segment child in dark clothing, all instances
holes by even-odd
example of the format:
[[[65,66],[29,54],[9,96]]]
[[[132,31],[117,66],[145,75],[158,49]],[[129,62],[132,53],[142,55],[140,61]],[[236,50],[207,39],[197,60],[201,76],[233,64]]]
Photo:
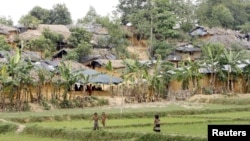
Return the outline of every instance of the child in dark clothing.
[[[97,113],[94,113],[94,115],[92,119],[94,121],[94,125],[93,130],[98,130],[99,129],[98,120],[99,120],[98,115]]]
[[[161,131],[160,128],[160,122],[159,115],[155,115],[154,126],[153,130],[156,132],[160,132]]]

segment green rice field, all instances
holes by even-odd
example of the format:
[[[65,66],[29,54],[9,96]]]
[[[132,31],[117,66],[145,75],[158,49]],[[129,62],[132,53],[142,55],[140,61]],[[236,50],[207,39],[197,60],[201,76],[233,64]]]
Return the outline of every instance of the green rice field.
[[[185,107],[179,104],[172,103],[167,105],[164,107],[154,107],[124,108],[122,114],[120,108],[104,107],[100,107],[81,109],[71,109],[37,112],[5,113],[1,113],[1,118],[8,122],[0,122],[0,141],[10,141],[14,140],[21,141],[33,140],[40,141],[64,141],[68,140],[73,141],[86,141],[84,140],[93,141],[99,140],[124,141],[143,141],[158,140],[163,141],[167,140],[186,141],[203,141],[207,140],[207,127],[211,124],[223,124],[221,125],[234,124],[238,125],[243,124],[250,124],[250,104],[238,105],[213,104],[209,103],[196,105],[191,103],[185,103]],[[90,120],[94,112],[100,113],[104,111],[108,116],[105,129],[99,122],[100,130],[96,131],[93,130],[93,122]],[[153,128],[154,114],[160,114],[161,126],[161,133],[154,133]],[[16,133],[20,124],[25,126],[22,132]],[[8,125],[15,125],[14,129],[5,130]]]

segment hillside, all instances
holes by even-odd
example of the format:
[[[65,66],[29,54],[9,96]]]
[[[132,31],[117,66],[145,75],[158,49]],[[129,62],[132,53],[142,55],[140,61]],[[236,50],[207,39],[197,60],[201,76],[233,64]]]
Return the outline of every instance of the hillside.
[[[146,47],[132,46],[128,46],[128,48],[127,48],[129,52],[137,57],[138,57],[139,60],[148,60],[149,58],[147,54],[147,48]]]

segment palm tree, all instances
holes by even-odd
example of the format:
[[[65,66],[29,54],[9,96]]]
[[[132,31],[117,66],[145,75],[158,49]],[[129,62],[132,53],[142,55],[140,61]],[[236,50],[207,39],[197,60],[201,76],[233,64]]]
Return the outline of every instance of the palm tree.
[[[112,63],[109,59],[108,64],[106,64],[105,68],[110,72],[114,71],[113,70],[113,69]],[[110,73],[110,82],[109,83],[111,91],[111,95],[113,98],[113,86],[111,86],[112,73],[111,75]]]
[[[145,74],[149,74],[148,73],[149,66],[145,64],[140,63],[138,60],[133,61],[131,60],[124,60],[123,62],[125,65],[125,70],[122,77],[124,78],[128,78],[127,81],[129,81],[133,83],[132,88],[133,91],[135,91],[134,95],[138,97],[138,101],[142,101],[141,96],[143,97],[145,95],[144,88],[140,86],[142,85],[143,87],[145,82]],[[135,83],[137,86],[138,87],[134,87]],[[139,93],[141,94],[136,94]]]
[[[214,43],[210,43],[205,45],[201,47],[202,51],[202,61],[204,65],[203,67],[209,70],[211,70],[211,75],[209,83],[210,87],[212,90],[215,89],[215,85],[216,77],[217,72],[220,70],[219,62],[220,58],[222,55],[224,46],[222,44]]]
[[[69,91],[69,99],[71,99],[71,86],[75,84],[79,79],[80,81],[80,75],[76,73],[72,73],[70,64],[68,65],[66,65],[66,64],[62,62],[62,64],[63,65],[59,66],[59,71],[61,76],[64,80],[63,81],[64,90],[63,99],[65,102],[67,99],[67,95]]]
[[[242,50],[238,51],[232,51],[232,49],[227,49],[225,48],[223,52],[223,54],[220,59],[220,63],[219,61],[221,67],[224,68],[224,71],[221,71],[226,73],[227,88],[228,91],[234,91],[234,85],[233,81],[236,79],[237,79],[238,75],[242,73],[242,71],[239,67],[239,65],[243,59],[244,53],[246,53]],[[234,76],[235,78],[233,78]]]
[[[2,110],[5,110],[5,104],[6,94],[9,98],[10,97],[10,93],[12,86],[13,84],[14,86],[14,83],[10,76],[8,72],[8,67],[5,63],[2,67],[1,65],[1,69],[0,80],[1,84],[0,87],[1,85],[1,90],[0,92],[1,96]]]
[[[42,94],[42,90],[44,87],[47,81],[46,76],[47,76],[49,75],[47,70],[43,69],[38,69],[36,70],[38,74],[38,79],[36,84],[37,86],[37,93],[38,101],[42,99],[43,95]],[[46,93],[46,97],[48,100],[48,97]],[[45,89],[47,90],[46,87]]]
[[[19,89],[24,91],[25,102],[28,104],[29,99],[28,98],[30,95],[31,101],[33,96],[31,90],[31,85],[34,85],[34,77],[30,74],[31,70],[33,67],[33,66],[29,60],[28,63],[24,62],[20,61],[22,62],[19,62],[20,69],[19,70],[18,77],[20,80],[20,84]]]
[[[202,77],[202,75],[199,71],[200,67],[201,67],[199,62],[193,61],[195,62],[191,61],[188,61],[186,66],[185,66],[183,62],[183,64],[181,68],[182,69],[177,69],[176,68],[174,77],[179,81],[182,81],[182,89],[184,90],[188,90],[189,88],[189,82],[192,82],[193,86],[193,90],[192,91],[194,94],[199,87],[199,81]]]
[[[244,84],[246,85],[242,85],[247,89],[245,89],[245,93],[249,93],[250,91],[250,65],[248,64],[247,66],[243,68],[243,74]]]
[[[15,55],[13,56],[8,56],[7,59],[9,63],[5,65],[7,65],[7,71],[10,77],[12,83],[9,84],[9,95],[8,95],[12,106],[13,105],[14,105],[14,102],[20,102],[20,100],[21,92],[19,88],[20,84],[20,79],[18,77],[20,68],[22,67],[18,66],[21,58],[21,50],[17,49]],[[16,97],[16,101],[13,100],[15,100],[14,98]],[[16,105],[18,105],[17,103]],[[10,107],[12,108],[14,107]]]
[[[165,87],[166,95],[168,92],[168,90],[170,82],[173,77],[172,73],[171,72],[173,69],[174,71],[174,64],[170,62],[162,62],[161,64],[161,68],[160,72],[161,70],[160,74],[162,75],[162,80]],[[163,89],[164,91],[164,88]]]
[[[148,91],[147,101],[154,100],[154,98],[155,94],[153,93],[157,92],[157,99],[158,99],[160,95],[160,91],[162,88],[164,83],[163,82],[163,78],[161,70],[163,68],[161,67],[162,63],[160,55],[158,55],[156,62],[155,64],[152,59],[152,63],[154,66],[152,72],[154,73],[150,74],[149,74],[147,70],[143,71],[146,73],[143,74],[145,79],[146,79],[148,84],[148,88],[149,92]]]

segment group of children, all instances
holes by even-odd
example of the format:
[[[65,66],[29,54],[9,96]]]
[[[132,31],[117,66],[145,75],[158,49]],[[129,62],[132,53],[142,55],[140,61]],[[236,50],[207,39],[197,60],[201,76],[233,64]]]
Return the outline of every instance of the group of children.
[[[98,121],[99,123],[99,118],[97,113],[94,113],[94,115],[91,120],[92,121],[94,121],[94,125],[93,130],[98,130],[99,129],[99,125]],[[101,122],[103,127],[107,126],[106,125],[106,121],[107,117],[105,113],[106,112],[102,112]]]
[[[154,126],[153,130],[156,132],[160,132],[161,131],[160,126],[160,119],[158,114],[156,115],[155,116],[154,122]],[[93,130],[98,130],[99,128],[99,123],[98,125],[99,119],[97,112],[96,114],[95,112],[91,120],[92,121],[94,121],[94,125]],[[107,126],[106,125],[106,122],[107,116],[104,111],[103,113],[102,111],[101,122],[103,127]]]

